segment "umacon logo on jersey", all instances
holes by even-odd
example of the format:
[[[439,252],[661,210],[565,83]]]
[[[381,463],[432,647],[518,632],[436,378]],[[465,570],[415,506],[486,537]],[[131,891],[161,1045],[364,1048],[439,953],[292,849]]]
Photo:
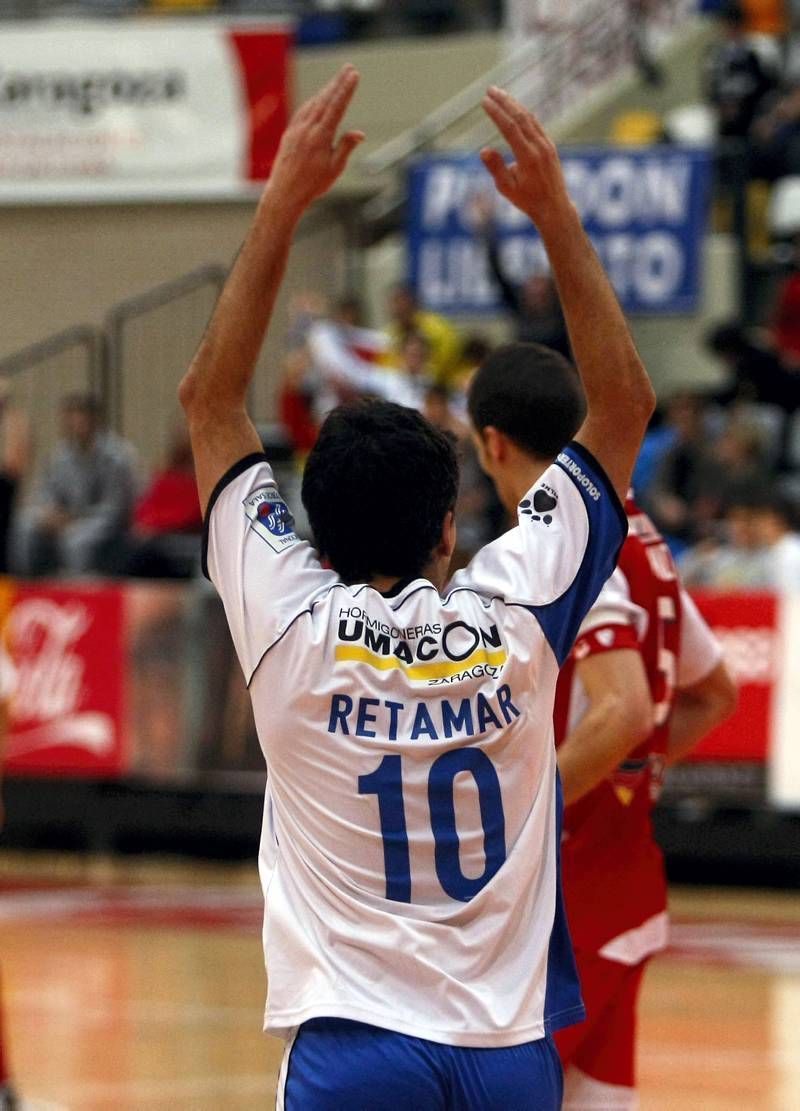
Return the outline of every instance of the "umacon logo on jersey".
[[[280,496],[276,487],[272,485],[263,488],[250,495],[243,503],[246,516],[250,521],[252,530],[258,533],[276,552],[280,552],[298,540],[294,527],[294,520],[286,503]]]
[[[466,679],[484,676],[498,677],[508,658],[497,624],[487,628],[473,626],[461,619],[443,625],[439,622],[409,627],[393,626],[381,619],[372,617],[363,608],[352,606],[340,609],[337,631],[336,661],[360,662],[378,671],[401,670],[412,683],[420,683],[430,686],[456,683]]]

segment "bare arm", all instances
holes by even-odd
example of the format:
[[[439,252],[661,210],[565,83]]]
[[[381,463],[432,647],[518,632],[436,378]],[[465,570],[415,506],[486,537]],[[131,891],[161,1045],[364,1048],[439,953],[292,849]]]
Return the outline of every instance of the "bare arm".
[[[676,693],[671,716],[667,757],[667,763],[671,765],[679,761],[712,729],[732,714],[736,706],[737,696],[735,686],[724,663],[719,662],[708,675],[693,685],[680,689]]]
[[[508,166],[498,151],[486,148],[481,156],[500,193],[530,217],[540,232],[549,257],[561,301],[574,356],[587,399],[587,416],[576,438],[600,461],[621,499],[625,498],[638,451],[655,404],[655,396],[614,292],[567,193],[556,148],[533,115],[508,94],[492,86],[483,102],[484,108],[510,146],[516,160]]]
[[[653,726],[653,709],[642,659],[638,651],[630,648],[586,657],[576,663],[576,676],[581,680],[589,702],[589,708],[558,750],[558,760],[565,805],[575,802],[613,772],[620,762],[648,736]]]
[[[246,397],[285,269],[294,232],[305,209],[332,186],[343,170],[350,155],[363,137],[361,132],[346,132],[336,144],[336,132],[356,89],[359,74],[348,65],[315,96],[299,109],[283,136],[273,170],[260,201],[253,224],[231,272],[194,360],[180,385],[179,396],[189,424],[201,504],[204,513],[215,484],[229,468],[246,455],[261,450],[260,440],[246,410]]]

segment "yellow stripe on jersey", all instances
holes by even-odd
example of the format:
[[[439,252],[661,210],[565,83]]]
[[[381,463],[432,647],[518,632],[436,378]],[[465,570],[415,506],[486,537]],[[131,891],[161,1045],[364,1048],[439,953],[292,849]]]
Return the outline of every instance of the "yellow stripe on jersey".
[[[489,652],[484,648],[478,649],[465,659],[458,662],[447,661],[416,664],[409,665],[395,656],[381,656],[361,646],[338,645],[335,652],[336,661],[360,662],[381,671],[397,669],[402,670],[410,680],[421,680],[446,678],[468,670],[480,664],[497,667],[503,666],[507,660],[507,653],[503,650]]]

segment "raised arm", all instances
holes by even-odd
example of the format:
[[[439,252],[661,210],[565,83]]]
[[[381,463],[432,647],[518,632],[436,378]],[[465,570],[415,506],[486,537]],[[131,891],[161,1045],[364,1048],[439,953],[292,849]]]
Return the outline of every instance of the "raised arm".
[[[582,380],[587,402],[587,415],[576,439],[592,452],[604,468],[621,499],[625,497],[638,451],[655,403],[653,389],[639,357],[613,289],[584,230],[575,207],[568,196],[556,148],[533,115],[502,89],[490,88],[482,105],[511,148],[515,161],[508,165],[497,150],[487,148],[480,154],[500,193],[528,216],[538,228],[548,254],[562,304],[575,361]]]
[[[352,130],[336,141],[336,132],[355,91],[359,76],[353,66],[346,66],[324,88],[298,110],[282,138],[276,160],[257,209],[256,216],[227,281],[198,350],[180,386],[179,397],[188,419],[201,504],[204,513],[214,486],[230,467],[249,454],[261,451],[261,442],[246,410],[246,396],[283,277],[294,232],[306,208],[329,189],[342,172],[349,157],[364,135]]]

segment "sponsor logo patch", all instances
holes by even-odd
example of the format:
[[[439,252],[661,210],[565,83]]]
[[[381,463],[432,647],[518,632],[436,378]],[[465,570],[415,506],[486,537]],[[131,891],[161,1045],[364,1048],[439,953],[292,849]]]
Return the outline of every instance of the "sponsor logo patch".
[[[293,517],[286,503],[280,496],[276,487],[272,485],[258,490],[245,499],[243,503],[246,515],[251,523],[251,528],[265,540],[275,552],[280,552],[298,540],[295,530]]]

